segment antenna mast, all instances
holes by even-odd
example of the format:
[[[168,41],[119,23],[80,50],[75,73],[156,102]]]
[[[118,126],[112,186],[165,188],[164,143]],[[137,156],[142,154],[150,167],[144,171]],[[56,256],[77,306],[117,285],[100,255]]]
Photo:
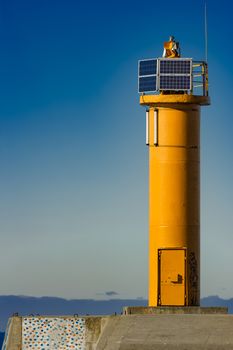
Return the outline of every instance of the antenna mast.
[[[207,63],[208,60],[208,38],[207,23],[207,3],[205,2],[204,14],[205,20],[205,59]]]

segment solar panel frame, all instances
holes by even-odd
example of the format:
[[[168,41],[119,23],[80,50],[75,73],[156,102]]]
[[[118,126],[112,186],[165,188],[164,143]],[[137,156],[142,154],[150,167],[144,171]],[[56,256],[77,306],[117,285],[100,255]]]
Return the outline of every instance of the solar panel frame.
[[[143,76],[139,77],[138,86],[139,93],[148,92],[156,92],[157,90],[157,76],[155,75],[152,75],[148,76]]]
[[[144,60],[140,60],[139,63],[139,76],[157,75],[157,64],[158,60],[156,59],[146,59]]]
[[[152,59],[147,59],[139,60],[138,63],[138,93],[156,92],[158,91],[157,87],[157,79],[158,65],[158,61],[157,57]]]
[[[176,75],[174,74],[183,75],[190,75],[192,72],[192,60],[190,59],[183,59],[179,58],[173,59],[166,58],[162,59],[158,59],[159,69],[159,75],[168,74]]]
[[[138,93],[149,93],[168,90],[173,91],[192,91],[192,58],[154,58],[152,59],[144,59],[138,61]]]
[[[190,90],[190,76],[182,75],[178,75],[174,76],[170,75],[160,75],[159,82],[160,86],[160,90],[167,90],[178,91],[182,90],[186,91]]]
[[[167,58],[158,58],[158,65],[157,63],[158,71],[158,90],[161,91],[167,90],[176,91],[192,91],[192,58],[177,58],[173,59]]]

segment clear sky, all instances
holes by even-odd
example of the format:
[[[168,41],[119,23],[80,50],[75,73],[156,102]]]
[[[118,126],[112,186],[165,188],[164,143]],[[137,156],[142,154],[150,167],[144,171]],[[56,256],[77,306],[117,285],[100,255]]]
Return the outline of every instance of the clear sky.
[[[147,192],[148,162],[145,141],[145,110],[139,106],[137,90],[137,59],[161,57],[163,44],[171,33],[180,41],[183,56],[204,59],[204,0],[188,1],[135,1],[27,0],[0,0],[0,240],[0,294],[50,295],[71,298],[103,298],[106,291],[115,291],[120,298],[147,297],[147,257],[148,231],[147,226],[148,196]],[[232,10],[232,1],[208,1],[209,63],[211,106],[202,108],[201,141],[201,208],[202,296],[217,294],[222,297],[233,297],[233,146],[232,83],[233,79]]]

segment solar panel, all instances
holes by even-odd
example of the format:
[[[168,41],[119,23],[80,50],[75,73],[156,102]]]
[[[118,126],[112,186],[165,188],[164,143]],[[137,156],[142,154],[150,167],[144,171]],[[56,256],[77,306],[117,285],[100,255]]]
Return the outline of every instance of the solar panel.
[[[149,76],[139,77],[139,93],[146,92],[155,92],[156,90],[156,80],[157,80],[155,75],[153,76]]]
[[[191,72],[192,64],[191,60],[180,60],[175,59],[171,60],[171,59],[164,60],[160,59],[160,74],[190,74]]]
[[[183,91],[191,90],[192,83],[191,79],[192,67],[192,59],[175,59],[158,59],[159,63],[158,65],[159,67],[158,71],[159,77],[158,86],[158,90],[163,91],[163,90],[178,91],[178,90]]]
[[[139,74],[138,85],[139,93],[150,92],[156,92],[157,80],[157,59],[146,59],[148,60],[143,60],[139,61]]]
[[[148,59],[139,61],[138,73],[139,73],[138,81],[138,85],[139,93],[155,92],[164,91],[183,91],[192,90],[192,59],[186,58],[177,58],[173,59],[167,58],[159,58],[157,59]]]
[[[191,85],[190,76],[183,76],[179,75],[173,76],[166,75],[162,76],[161,74],[160,79],[160,81],[159,86],[160,90],[189,90],[191,89]]]
[[[148,59],[150,60],[145,60],[139,61],[139,76],[155,75],[157,72],[157,59]]]

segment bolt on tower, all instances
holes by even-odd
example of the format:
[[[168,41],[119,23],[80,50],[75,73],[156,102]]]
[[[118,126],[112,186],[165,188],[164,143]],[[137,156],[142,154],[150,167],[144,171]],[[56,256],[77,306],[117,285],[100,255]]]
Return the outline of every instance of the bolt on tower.
[[[207,63],[203,61],[194,61],[190,58],[180,58],[179,44],[171,36],[169,41],[164,44],[164,52],[162,58],[139,60],[139,82],[140,104],[147,107],[146,114],[146,142],[149,152],[149,302],[149,306],[200,306],[200,107],[211,104],[208,94],[208,71]]]

